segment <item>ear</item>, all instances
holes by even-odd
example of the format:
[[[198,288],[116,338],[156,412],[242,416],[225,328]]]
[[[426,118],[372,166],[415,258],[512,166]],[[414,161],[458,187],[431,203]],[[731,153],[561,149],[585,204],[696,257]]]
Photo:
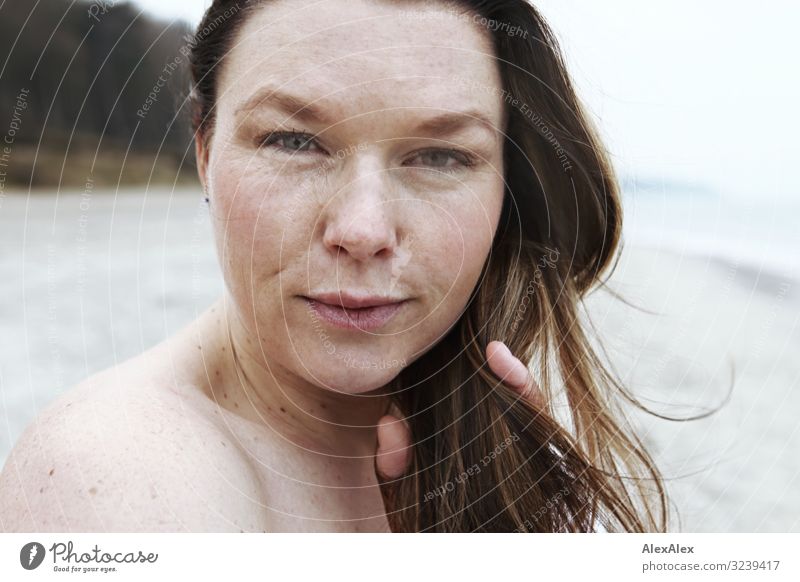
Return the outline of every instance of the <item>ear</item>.
[[[207,173],[209,154],[208,146],[203,136],[199,132],[195,134],[195,150],[198,173],[199,178],[204,191],[207,191]]]

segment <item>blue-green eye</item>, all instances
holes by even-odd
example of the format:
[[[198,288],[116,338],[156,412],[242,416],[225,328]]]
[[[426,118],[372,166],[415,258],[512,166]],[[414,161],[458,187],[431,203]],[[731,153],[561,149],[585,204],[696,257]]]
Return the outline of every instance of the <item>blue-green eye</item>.
[[[428,149],[419,152],[406,163],[406,165],[423,167],[446,171],[452,171],[471,166],[475,163],[471,157],[463,152],[457,150],[439,149]]]
[[[266,147],[275,146],[277,149],[292,153],[322,151],[311,134],[299,132],[290,132],[279,131],[271,132],[258,138],[257,143],[258,147]]]

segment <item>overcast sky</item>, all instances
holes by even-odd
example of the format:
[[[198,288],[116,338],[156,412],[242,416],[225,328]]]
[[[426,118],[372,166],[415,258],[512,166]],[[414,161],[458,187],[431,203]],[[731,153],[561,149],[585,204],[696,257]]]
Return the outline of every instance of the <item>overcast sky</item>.
[[[800,43],[795,38],[800,19],[800,2],[774,0],[762,3],[715,0],[692,1],[686,0],[539,0],[535,2],[557,32],[579,90],[596,118],[621,173],[649,180],[687,181],[729,195],[800,197],[800,147],[797,140],[800,133],[800,65]],[[196,24],[211,0],[134,0],[160,18],[183,18]]]

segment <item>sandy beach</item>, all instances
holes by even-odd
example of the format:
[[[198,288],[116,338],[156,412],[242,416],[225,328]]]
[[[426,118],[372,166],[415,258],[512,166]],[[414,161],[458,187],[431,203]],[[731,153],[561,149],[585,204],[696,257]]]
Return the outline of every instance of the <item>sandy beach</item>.
[[[621,378],[648,406],[663,416],[692,417],[724,404],[717,413],[698,421],[672,422],[634,411],[631,417],[668,480],[669,491],[682,520],[673,529],[691,532],[800,532],[800,430],[797,418],[800,411],[800,289],[797,268],[763,270],[757,265],[732,258],[666,248],[628,240],[609,286],[641,309],[634,309],[600,290],[587,299],[588,311]],[[27,196],[9,194],[0,200],[0,277],[3,292],[0,313],[3,352],[0,361],[0,464],[4,462],[20,433],[50,401],[89,374],[131,357],[179,329],[222,293],[223,286],[200,191],[98,192],[91,190]]]

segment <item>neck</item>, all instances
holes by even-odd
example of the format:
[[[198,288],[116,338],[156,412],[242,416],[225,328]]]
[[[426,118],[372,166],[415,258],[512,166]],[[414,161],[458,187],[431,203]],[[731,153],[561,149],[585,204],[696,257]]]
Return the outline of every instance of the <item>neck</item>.
[[[194,333],[203,357],[207,394],[223,408],[257,426],[258,430],[278,436],[312,454],[333,455],[339,457],[373,457],[375,449],[375,428],[379,419],[388,410],[389,400],[385,388],[359,395],[346,394],[315,385],[274,361],[265,353],[258,336],[249,332],[230,301],[222,298],[199,318]]]

